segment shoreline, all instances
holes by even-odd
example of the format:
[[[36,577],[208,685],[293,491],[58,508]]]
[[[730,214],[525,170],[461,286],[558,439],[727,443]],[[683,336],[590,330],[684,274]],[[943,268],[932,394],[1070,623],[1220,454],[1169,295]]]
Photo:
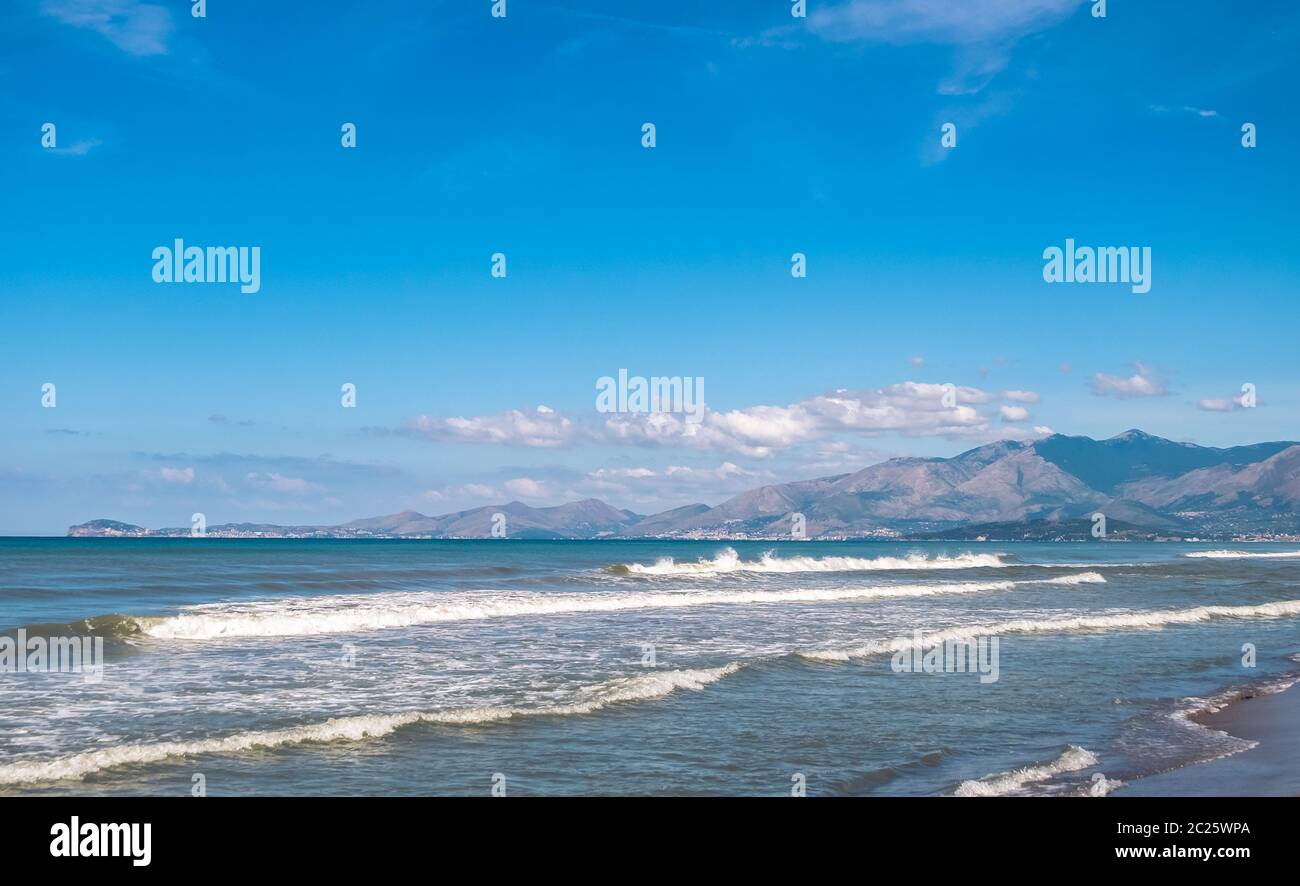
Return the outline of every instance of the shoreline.
[[[1225,797],[1300,796],[1300,712],[1300,673],[1285,678],[1291,682],[1282,689],[1270,691],[1268,683],[1235,691],[1230,697],[1213,702],[1206,710],[1187,715],[1189,720],[1201,726],[1255,743],[1254,747],[1223,757],[1136,779],[1114,792],[1114,796],[1220,796]]]

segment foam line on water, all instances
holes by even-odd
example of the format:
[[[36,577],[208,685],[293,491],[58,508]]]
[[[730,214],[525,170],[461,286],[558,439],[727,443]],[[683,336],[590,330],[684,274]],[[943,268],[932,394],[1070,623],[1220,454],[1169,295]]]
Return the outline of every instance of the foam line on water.
[[[1095,615],[1079,615],[1034,619],[1023,618],[994,623],[966,625],[925,633],[922,639],[928,644],[1010,634],[1066,633],[1131,629],[1159,629],[1166,626],[1194,624],[1219,619],[1275,619],[1300,615],[1300,599],[1249,606],[1202,606],[1179,610],[1148,610],[1113,612]],[[842,649],[806,650],[796,654],[811,660],[833,662],[890,654],[914,647],[915,643],[912,637],[901,637],[893,639],[870,641],[859,646]]]
[[[1181,555],[1186,558],[1219,559],[1285,559],[1300,558],[1300,551],[1274,552],[1251,552],[1235,550],[1212,550],[1191,552]]]
[[[907,598],[1010,590],[1018,585],[1013,581],[891,585],[827,589],[692,591],[629,593],[599,592],[578,594],[522,593],[469,596],[414,594],[332,596],[308,601],[297,599],[235,604],[204,604],[167,618],[141,619],[138,632],[152,638],[166,640],[201,640],[353,633],[448,622],[509,617],[621,612],[630,610],[675,609],[703,606],[834,602],[867,599]]]
[[[228,755],[256,749],[271,749],[299,744],[365,740],[384,737],[400,729],[420,723],[438,725],[480,725],[522,717],[567,716],[591,713],[613,705],[661,698],[679,690],[699,690],[739,670],[743,664],[733,662],[718,668],[664,671],[614,679],[579,691],[574,701],[564,704],[533,707],[490,706],[339,717],[316,723],[280,729],[238,732],[227,736],[180,741],[125,744],[51,759],[0,764],[0,785],[76,779],[113,768],[154,763],[206,754]]]

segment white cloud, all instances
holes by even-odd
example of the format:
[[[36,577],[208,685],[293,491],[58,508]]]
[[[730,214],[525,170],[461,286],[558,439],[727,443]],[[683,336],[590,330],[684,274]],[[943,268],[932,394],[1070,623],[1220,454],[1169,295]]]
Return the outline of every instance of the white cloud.
[[[41,8],[43,12],[68,25],[92,29],[129,54],[139,56],[161,55],[167,53],[167,40],[173,28],[171,14],[163,6],[132,0],[44,0]]]
[[[1215,412],[1230,412],[1246,408],[1243,402],[1244,398],[1244,393],[1238,393],[1226,398],[1208,398],[1198,400],[1196,405],[1200,410]],[[1255,405],[1262,405],[1262,401],[1257,400]]]
[[[195,471],[192,467],[178,468],[164,467],[159,470],[159,475],[165,482],[177,484],[189,484],[193,482],[195,478]]]
[[[1002,392],[1001,398],[1012,402],[1033,404],[1039,402],[1040,397],[1036,392],[1020,390],[1008,390]]]
[[[973,407],[992,401],[992,395],[974,388],[956,387],[954,407],[943,406],[944,385],[906,382],[879,389],[859,391],[840,390],[785,406],[764,405],[726,411],[707,411],[701,423],[691,423],[674,414],[620,415],[609,418],[598,436],[607,442],[628,442],[649,445],[678,445],[735,452],[757,458],[767,458],[776,452],[838,432],[853,432],[865,434],[896,433],[914,436],[976,437],[988,428],[988,418]]]
[[[1166,395],[1168,391],[1166,384],[1150,366],[1138,361],[1134,365],[1135,373],[1127,378],[1101,373],[1095,374],[1090,384],[1093,394],[1100,396],[1113,395],[1120,398],[1134,398]]]
[[[728,480],[736,478],[753,478],[759,476],[756,472],[742,468],[731,462],[724,462],[716,468],[710,469],[702,469],[685,466],[671,465],[666,470],[666,476],[672,478],[719,480]]]
[[[508,480],[504,485],[507,491],[512,495],[527,498],[542,498],[548,494],[542,482],[525,477]]]
[[[595,480],[640,479],[652,478],[658,475],[655,471],[645,467],[637,467],[633,468],[602,468],[589,473],[588,477]]]
[[[1006,440],[1016,440],[1029,442],[1053,435],[1053,429],[1047,426],[1036,426],[1028,428],[1012,424],[999,427],[996,438]]]
[[[999,408],[1001,416],[1004,421],[1013,422],[1023,421],[1029,418],[1029,411],[1023,407],[1017,406],[1003,405]]]
[[[995,433],[991,425],[998,412],[984,409],[998,397],[977,388],[955,387],[952,407],[944,405],[945,385],[909,381],[877,389],[851,391],[843,389],[808,398],[786,406],[761,405],[722,411],[706,411],[698,422],[678,413],[617,413],[585,419],[571,418],[545,407],[530,413],[514,410],[489,416],[448,418],[421,416],[410,423],[407,430],[436,441],[552,448],[584,442],[612,445],[685,448],[736,453],[755,458],[765,458],[811,440],[823,442],[835,434],[930,436],[961,439],[986,439]]]
[[[453,442],[486,443],[546,448],[562,446],[574,439],[576,429],[571,421],[548,407],[540,405],[531,413],[513,410],[495,415],[470,418],[457,417],[447,418],[419,416],[408,425],[410,430],[433,439]]]

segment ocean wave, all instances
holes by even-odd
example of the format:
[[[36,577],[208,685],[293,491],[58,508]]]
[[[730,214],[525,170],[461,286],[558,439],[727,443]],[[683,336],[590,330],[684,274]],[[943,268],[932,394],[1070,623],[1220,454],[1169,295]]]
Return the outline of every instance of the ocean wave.
[[[1033,581],[1032,583],[1062,585],[1072,585],[1102,583],[1106,583],[1106,579],[1099,573],[1094,571],[1086,572]]]
[[[671,557],[661,558],[651,565],[636,563],[614,565],[610,570],[618,574],[665,576],[694,576],[744,572],[773,573],[834,572],[900,570],[926,570],[984,568],[997,568],[1018,565],[1000,554],[978,554],[969,552],[953,556],[939,555],[931,558],[921,554],[913,554],[903,557],[860,558],[856,557],[778,557],[771,552],[764,553],[758,561],[742,561],[734,549],[727,548],[709,560],[703,559],[696,562],[678,563]]]
[[[1056,760],[1050,763],[1022,768],[1011,772],[992,775],[976,780],[969,780],[961,783],[954,792],[954,796],[963,797],[1003,796],[1020,792],[1030,785],[1047,781],[1061,774],[1083,770],[1098,765],[1099,760],[1093,753],[1079,746],[1071,745]]]
[[[1220,618],[1255,619],[1274,619],[1300,615],[1300,600],[1249,606],[1203,606],[1180,610],[1146,610],[1115,612],[1099,615],[1085,615],[1035,619],[1018,619],[995,623],[967,625],[925,633],[923,639],[928,644],[1010,634],[1067,633],[1079,631],[1102,631],[1128,629],[1157,629],[1173,625],[1195,624]],[[912,637],[900,637],[895,639],[871,641],[853,648],[837,650],[805,650],[796,654],[809,660],[834,662],[890,654],[914,647],[915,643]]]
[[[115,613],[91,617],[68,623],[50,623],[28,624],[21,627],[30,636],[78,636],[85,635],[124,638],[140,635],[146,628],[161,619]],[[13,631],[5,631],[0,633],[7,635]]]
[[[763,659],[711,668],[658,671],[612,679],[577,691],[570,702],[532,707],[484,706],[338,717],[317,723],[272,730],[245,731],[222,737],[133,744],[98,749],[52,759],[22,760],[0,764],[0,785],[83,778],[101,770],[205,754],[228,754],[300,744],[381,738],[410,725],[477,725],[530,717],[590,714],[615,704],[661,698],[679,690],[699,690]],[[1205,606],[1182,610],[1133,611],[1089,616],[1071,616],[1037,620],[1021,619],[991,624],[960,626],[927,633],[923,639],[928,643],[1010,633],[1039,633],[1162,627],[1167,625],[1196,623],[1218,618],[1278,618],[1300,615],[1300,600],[1250,606]],[[995,795],[1014,791],[1054,775],[1095,765],[1095,756],[1072,745],[1057,761],[963,783],[956,791],[962,796]],[[849,650],[804,650],[778,656],[833,662],[890,653],[913,646],[913,638],[874,641]],[[1123,783],[1113,780],[1087,786],[1086,793],[1106,793]],[[951,591],[954,585],[932,587]],[[1286,688],[1280,680],[1274,692]],[[1196,711],[1188,710],[1181,717],[1188,718]],[[997,583],[1012,588],[1016,583]]]
[[[702,606],[841,602],[866,599],[890,599],[1005,591],[1028,585],[1074,585],[1107,581],[1101,574],[1092,571],[1050,578],[1019,581],[933,583],[821,589],[694,591],[619,593],[599,592],[576,594],[495,592],[483,595],[402,593],[363,595],[339,595],[309,599],[295,598],[256,602],[200,604],[171,617],[108,615],[60,627],[56,634],[88,632],[166,640],[213,640],[227,638],[259,638],[369,632],[430,624],[509,617],[607,613],[651,609],[677,609]]]
[[[179,615],[141,622],[138,633],[159,640],[205,640],[245,637],[274,637],[366,632],[436,623],[509,617],[601,613],[649,609],[676,609],[702,606],[833,602],[866,599],[903,598],[1009,590],[1017,586],[1016,582],[1002,581],[777,591],[700,591],[562,594],[556,593],[494,594],[475,597],[440,595],[449,599],[431,601],[428,594],[337,596],[306,601],[297,599],[253,603],[201,605]]]
[[[383,714],[368,714],[334,718],[322,722],[273,730],[248,731],[217,738],[121,745],[45,760],[23,761],[0,764],[0,785],[79,779],[112,768],[162,762],[171,759],[210,754],[222,755],[309,743],[325,743],[380,738],[415,724],[475,726],[524,717],[581,715],[591,713],[616,704],[658,699],[680,690],[699,690],[741,669],[742,663],[731,663],[717,668],[663,671],[618,678],[580,690],[575,700],[566,704],[531,707],[490,706]]]
[[[1182,557],[1191,558],[1222,559],[1281,559],[1300,558],[1300,551],[1274,552],[1250,552],[1234,550],[1212,550],[1184,553]]]

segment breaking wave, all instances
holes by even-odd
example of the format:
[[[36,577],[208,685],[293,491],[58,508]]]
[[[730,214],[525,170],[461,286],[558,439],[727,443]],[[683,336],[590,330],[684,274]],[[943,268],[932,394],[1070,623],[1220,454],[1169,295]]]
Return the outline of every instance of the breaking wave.
[[[165,742],[120,745],[47,760],[0,764],[0,785],[78,779],[108,769],[207,754],[230,754],[257,749],[269,749],[298,744],[352,741],[384,737],[400,729],[417,724],[448,725],[478,725],[525,717],[581,715],[616,704],[661,698],[679,690],[699,690],[739,670],[743,665],[732,663],[718,668],[667,671],[614,679],[579,691],[579,699],[567,704],[533,707],[488,706],[388,714],[370,714],[333,718],[319,723],[269,730],[239,732],[224,737]]]
[[[602,613],[654,609],[679,609],[699,606],[838,602],[867,599],[893,599],[1004,591],[1030,585],[1075,585],[1107,582],[1101,574],[1091,571],[1050,578],[1014,581],[886,585],[850,588],[732,591],[686,591],[613,594],[600,592],[579,594],[498,593],[479,595],[431,595],[416,593],[341,595],[305,600],[296,598],[244,603],[200,604],[172,617],[150,617],[115,614],[86,619],[70,625],[27,627],[28,633],[95,633],[125,638],[144,637],[162,640],[203,640],[297,636],[366,632],[439,623],[510,617]]]
[[[125,638],[140,635],[148,626],[162,620],[157,618],[117,614],[109,614],[83,619],[69,623],[32,624],[24,625],[22,629],[30,636],[55,636],[84,635]],[[0,634],[8,635],[13,631],[5,631]]]
[[[1039,619],[1018,619],[988,624],[973,624],[924,633],[924,641],[929,644],[1008,634],[1066,633],[1081,631],[1102,631],[1126,629],[1157,629],[1171,625],[1195,624],[1220,618],[1269,619],[1300,615],[1300,599],[1252,606],[1203,606],[1180,610],[1155,610],[1118,612],[1102,615],[1071,616]],[[871,642],[849,649],[800,651],[797,655],[812,660],[833,662],[889,654],[911,648],[916,644],[911,636]]]
[[[680,591],[676,592],[553,594],[526,593],[462,596],[434,601],[426,594],[338,596],[313,600],[279,600],[260,603],[203,605],[173,617],[142,620],[137,632],[158,640],[205,640],[242,637],[276,637],[365,632],[427,624],[506,617],[615,612],[648,609],[674,609],[700,606],[829,602],[881,598],[901,598],[1010,590],[1018,583],[1005,581],[772,591]]]
[[[1054,761],[1047,764],[1032,766],[961,783],[954,792],[955,796],[966,797],[1003,796],[1020,792],[1027,786],[1047,781],[1058,775],[1083,770],[1097,765],[1099,761],[1093,753],[1079,746],[1071,745]]]
[[[694,576],[738,572],[782,573],[902,570],[920,570],[994,568],[1018,565],[1005,559],[1004,555],[965,553],[954,556],[939,555],[932,558],[919,554],[897,557],[860,558],[856,557],[799,557],[781,558],[770,552],[763,554],[758,561],[742,561],[734,549],[727,548],[710,560],[700,560],[696,562],[678,563],[671,557],[661,558],[651,565],[632,563],[613,566],[609,569],[617,574]]]
[[[1037,583],[1059,585],[1072,585],[1102,583],[1106,583],[1106,579],[1099,573],[1092,571],[1085,572],[1046,579],[1037,580],[1032,583]]]

